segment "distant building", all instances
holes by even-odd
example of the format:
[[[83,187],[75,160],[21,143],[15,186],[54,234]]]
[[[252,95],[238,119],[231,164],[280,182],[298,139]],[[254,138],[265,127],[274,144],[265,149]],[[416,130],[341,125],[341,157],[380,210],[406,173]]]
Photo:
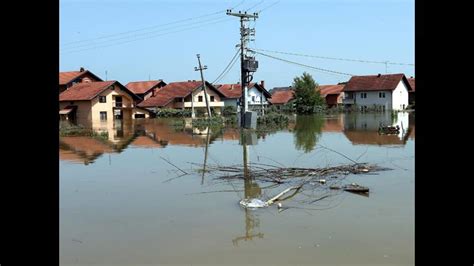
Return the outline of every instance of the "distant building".
[[[164,81],[160,79],[161,80],[143,81],[130,82],[124,86],[129,89],[129,90],[144,100],[148,99],[149,97],[154,96],[157,90],[166,85]]]
[[[265,108],[269,105],[269,99],[271,98],[271,94],[265,89],[264,84],[264,80],[259,83],[251,83],[248,85],[247,94],[248,108],[252,111],[260,111],[262,107]],[[239,105],[240,99],[242,92],[241,84],[223,84],[216,86],[219,91],[226,97],[223,99],[225,106],[233,106],[237,108]]]
[[[162,108],[187,109],[191,109],[192,105],[191,100],[191,93],[193,93],[194,99],[193,104],[195,109],[201,109],[201,111],[206,112],[206,103],[202,83],[201,81],[189,81],[185,82],[172,82],[161,88],[154,94],[156,95],[150,97],[138,104],[138,106],[149,109]],[[216,113],[221,113],[224,103],[222,100],[225,96],[210,83],[206,81],[206,85],[208,97],[208,101],[211,109]]]
[[[325,100],[326,103],[329,108],[338,106],[343,104],[344,93],[343,92],[344,85],[338,85],[321,85],[319,86],[319,90],[321,95]]]
[[[150,111],[136,107],[136,102],[142,100],[130,91],[124,86],[117,81],[103,81],[101,82],[89,82],[77,83],[59,95],[59,101],[60,109],[59,113],[62,120],[67,120],[85,125],[97,121],[104,122],[108,120],[131,118],[146,118],[150,116]]]
[[[291,86],[289,87],[276,87],[271,90],[272,98],[269,100],[271,104],[277,107],[277,109],[281,109],[281,107],[289,102],[294,99],[294,90]]]
[[[85,70],[85,69],[81,67],[79,71],[60,72],[59,75],[59,93],[61,93],[75,84],[85,82],[92,82],[101,81],[103,80],[88,70]]]
[[[404,74],[388,74],[384,75],[378,74],[379,75],[357,76],[353,76],[345,86],[343,90],[344,92],[343,104],[348,107],[355,105],[362,110],[366,110],[370,108],[374,108],[378,110],[404,110],[408,105],[409,92],[413,90]]]

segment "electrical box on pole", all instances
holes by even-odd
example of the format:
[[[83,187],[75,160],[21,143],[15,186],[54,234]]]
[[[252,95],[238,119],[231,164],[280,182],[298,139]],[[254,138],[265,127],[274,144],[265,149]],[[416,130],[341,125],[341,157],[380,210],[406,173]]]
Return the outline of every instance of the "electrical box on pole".
[[[241,83],[242,95],[240,101],[240,117],[239,115],[240,126],[244,128],[257,123],[252,121],[244,121],[247,119],[253,119],[254,116],[250,115],[246,117],[245,113],[248,111],[247,92],[247,88],[249,82],[253,79],[252,72],[256,72],[258,65],[258,61],[256,61],[254,57],[248,55],[249,52],[246,48],[247,43],[250,41],[250,36],[255,36],[255,29],[251,29],[244,24],[252,19],[256,20],[258,17],[258,13],[249,13],[240,11],[237,13],[232,12],[229,8],[226,13],[228,15],[239,17],[241,26],[240,31],[241,39],[240,37],[241,59]]]

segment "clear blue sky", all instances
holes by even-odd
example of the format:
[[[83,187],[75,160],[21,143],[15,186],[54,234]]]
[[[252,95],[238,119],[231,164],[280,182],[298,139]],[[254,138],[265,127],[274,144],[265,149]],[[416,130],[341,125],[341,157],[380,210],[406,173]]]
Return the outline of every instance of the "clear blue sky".
[[[235,45],[239,43],[239,19],[225,14],[225,9],[238,5],[233,11],[245,10],[254,6],[249,12],[263,10],[256,22],[249,23],[256,28],[256,41],[249,44],[254,48],[329,57],[414,64],[414,0],[388,0],[384,1],[366,0],[244,0],[206,0],[192,1],[176,0],[172,1],[118,0],[60,0],[60,71],[76,71],[82,66],[104,79],[107,70],[107,80],[117,80],[124,84],[135,80],[162,79],[166,82],[200,79],[200,74],[193,68],[198,65],[196,55],[201,53],[201,61],[209,67],[204,73],[206,80],[213,81],[229,63],[236,50]],[[345,76],[324,73],[257,55],[260,67],[254,76],[254,81],[264,80],[267,88],[291,85],[294,77],[300,75],[305,71],[309,72],[319,84],[333,84],[350,79]],[[361,63],[294,56],[290,55],[264,52],[277,57],[316,67],[357,75],[385,73],[385,64]],[[233,83],[239,81],[240,60],[219,83]],[[414,76],[414,66],[388,65],[388,73],[404,73],[409,76]]]

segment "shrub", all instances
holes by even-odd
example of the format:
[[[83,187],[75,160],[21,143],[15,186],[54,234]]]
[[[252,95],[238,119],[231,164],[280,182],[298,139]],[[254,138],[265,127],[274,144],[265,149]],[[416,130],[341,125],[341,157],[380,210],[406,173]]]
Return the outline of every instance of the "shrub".
[[[159,118],[168,117],[191,117],[191,110],[187,109],[177,109],[167,108],[163,108],[161,109],[157,109],[156,112],[156,117],[161,117]]]

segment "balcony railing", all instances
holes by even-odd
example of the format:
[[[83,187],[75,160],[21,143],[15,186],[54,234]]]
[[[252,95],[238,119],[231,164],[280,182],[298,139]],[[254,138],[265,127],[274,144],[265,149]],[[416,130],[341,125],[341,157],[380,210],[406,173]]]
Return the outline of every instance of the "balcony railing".
[[[134,107],[133,104],[129,103],[119,102],[113,102],[113,107],[118,108],[130,108]]]
[[[343,98],[343,103],[346,104],[354,104],[355,103],[354,98],[345,98],[344,100]]]

